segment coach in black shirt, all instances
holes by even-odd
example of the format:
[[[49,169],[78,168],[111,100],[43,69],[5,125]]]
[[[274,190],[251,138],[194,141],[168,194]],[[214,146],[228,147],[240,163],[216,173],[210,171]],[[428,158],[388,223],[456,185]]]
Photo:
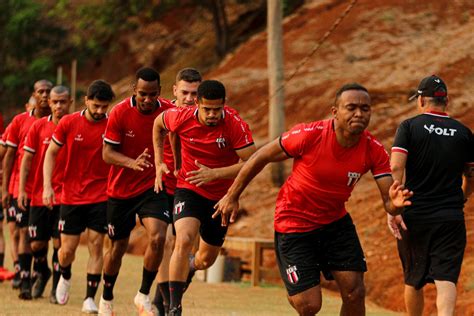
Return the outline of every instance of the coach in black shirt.
[[[445,113],[448,102],[447,87],[441,78],[434,75],[425,78],[420,82],[417,92],[411,99],[417,99],[417,107],[421,114],[404,121],[398,128],[392,149],[391,162],[393,179],[405,183],[405,187],[413,191],[412,204],[406,208],[401,216],[388,218],[389,229],[398,240],[398,249],[403,268],[405,280],[405,303],[409,315],[423,315],[423,287],[427,282],[435,283],[437,290],[437,303],[438,315],[454,315],[456,296],[456,284],[460,272],[466,241],[466,233],[463,210],[463,205],[469,194],[469,185],[473,183],[474,155],[474,142],[472,132],[465,126]]]

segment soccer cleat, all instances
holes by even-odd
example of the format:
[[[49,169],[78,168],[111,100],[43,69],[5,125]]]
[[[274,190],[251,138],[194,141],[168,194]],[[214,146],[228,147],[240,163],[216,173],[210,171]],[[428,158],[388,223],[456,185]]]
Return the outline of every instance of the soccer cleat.
[[[56,299],[59,305],[65,305],[68,301],[69,297],[69,293],[71,285],[71,281],[69,280],[64,279],[63,276],[61,276],[56,289]]]
[[[58,302],[56,298],[56,292],[55,290],[51,290],[49,298],[49,302],[52,304],[58,304]]]
[[[99,305],[98,314],[102,316],[113,316],[115,315],[113,311],[113,300],[107,301],[109,300],[106,300],[101,297],[100,300]]]
[[[12,283],[12,288],[15,289],[19,289],[20,287],[21,282],[20,273],[18,272],[16,272],[13,279],[12,280],[11,285]]]
[[[30,278],[25,278],[21,280],[19,298],[23,300],[30,300],[32,299],[31,288],[31,282]]]
[[[91,314],[96,314],[98,313],[98,309],[92,297],[89,297],[85,299],[82,306],[82,313]]]
[[[153,308],[150,300],[149,295],[144,294],[139,292],[137,292],[137,294],[134,299],[134,302],[138,310],[138,314],[141,316],[156,316],[156,312]]]
[[[170,310],[168,314],[168,316],[180,316],[182,315],[182,311],[181,308],[175,307],[171,309]]]
[[[32,297],[36,299],[42,297],[43,294],[47,283],[48,281],[51,277],[51,270],[48,268],[44,274],[42,273],[38,273],[37,276],[36,280],[33,284],[32,289]]]

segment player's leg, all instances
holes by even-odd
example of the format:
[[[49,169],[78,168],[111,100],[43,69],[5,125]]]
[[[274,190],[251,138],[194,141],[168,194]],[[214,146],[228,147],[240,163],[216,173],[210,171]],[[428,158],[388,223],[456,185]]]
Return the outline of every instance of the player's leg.
[[[20,265],[20,275],[21,281],[19,298],[22,299],[28,300],[32,299],[31,290],[31,274],[32,256],[30,244],[28,228],[29,214],[29,204],[25,212],[17,207],[17,202],[18,201],[14,200],[16,211],[16,215],[17,223],[19,230],[19,237],[18,254]]]
[[[98,287],[100,283],[103,266],[103,251],[104,233],[95,231],[89,228],[87,231],[88,248],[89,252],[89,258],[87,268],[87,280],[86,295],[85,299],[83,303],[82,312],[89,313],[97,313],[98,311],[97,307],[95,303],[95,297]]]
[[[56,296],[56,292],[57,286],[61,276],[60,269],[58,254],[60,247],[61,242],[60,241],[60,235],[58,226],[59,222],[60,212],[60,206],[53,206],[53,210],[51,210],[50,222],[50,226],[52,239],[53,251],[51,260],[52,268],[52,286],[49,299],[50,303],[57,304]]]
[[[18,227],[16,223],[16,209],[12,204],[7,210],[7,222],[9,230],[10,242],[10,252],[13,264],[14,264],[14,269],[15,275],[12,281],[12,288],[17,289],[20,285],[20,267],[18,255],[19,231]]]
[[[355,271],[335,271],[331,271],[338,285],[343,303],[341,307],[341,311],[340,315],[365,315],[365,289],[363,277],[363,272]]]
[[[424,304],[424,299],[423,288],[417,290],[415,287],[409,285],[405,285],[404,292],[405,306],[407,311],[407,315],[410,316],[420,316],[423,314]]]
[[[436,301],[437,311],[439,316],[450,316],[454,315],[455,311],[456,298],[457,296],[456,286],[453,282],[447,281],[435,281],[437,292],[437,297]]]
[[[153,303],[157,308],[160,316],[164,315],[168,312],[169,308],[170,297],[169,288],[169,267],[171,256],[175,243],[175,236],[173,232],[173,226],[168,224],[167,234],[164,248],[163,252],[163,256],[158,270],[157,279],[157,285],[154,300],[153,298]]]

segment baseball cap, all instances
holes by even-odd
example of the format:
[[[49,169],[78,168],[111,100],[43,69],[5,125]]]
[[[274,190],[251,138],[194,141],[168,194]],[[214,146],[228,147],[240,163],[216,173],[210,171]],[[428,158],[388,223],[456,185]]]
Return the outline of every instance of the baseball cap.
[[[443,80],[439,77],[435,75],[431,75],[422,79],[419,85],[415,94],[409,98],[409,102],[419,96],[436,97],[443,97],[447,96],[447,87]]]

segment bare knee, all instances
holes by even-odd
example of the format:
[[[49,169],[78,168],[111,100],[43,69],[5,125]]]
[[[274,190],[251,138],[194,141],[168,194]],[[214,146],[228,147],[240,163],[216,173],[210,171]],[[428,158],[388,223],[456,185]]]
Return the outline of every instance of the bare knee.
[[[160,232],[156,232],[156,233],[150,235],[149,238],[149,245],[152,249],[152,250],[156,252],[162,250],[164,246],[166,237],[165,233]]]
[[[45,242],[39,241],[32,241],[30,245],[31,245],[31,249],[34,253],[35,252],[39,251],[47,247],[47,244]]]
[[[179,253],[180,254],[186,254],[190,253],[191,250],[194,243],[194,238],[189,234],[181,234],[180,236],[176,236],[175,249],[175,251]]]
[[[60,252],[59,253],[61,258],[62,256],[63,260],[64,261],[68,261],[73,260],[75,253],[75,249],[68,247],[64,247],[64,246],[60,248]]]
[[[363,304],[365,299],[365,287],[363,283],[359,284],[352,289],[346,292],[341,294],[343,302],[346,304]]]
[[[315,299],[299,300],[295,300],[290,297],[289,295],[288,300],[293,307],[298,313],[300,315],[306,316],[313,315],[317,314],[321,309],[322,305],[322,301]]]

